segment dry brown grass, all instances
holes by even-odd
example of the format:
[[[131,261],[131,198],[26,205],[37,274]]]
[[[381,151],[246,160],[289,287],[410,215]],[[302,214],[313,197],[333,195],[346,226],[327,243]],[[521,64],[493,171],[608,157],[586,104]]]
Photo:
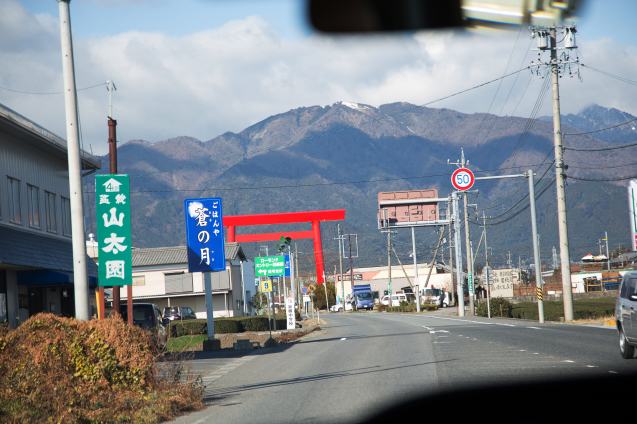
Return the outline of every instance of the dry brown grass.
[[[601,326],[615,326],[614,318],[616,317],[612,316],[607,316],[593,319],[582,319],[570,321],[565,321],[565,323],[572,324],[598,325]]]
[[[181,362],[165,363],[160,368],[155,365],[161,356],[154,345],[152,333],[124,323],[119,316],[103,320],[81,321],[74,319],[57,317],[51,314],[38,314],[28,320],[15,330],[0,329],[0,422],[106,422],[159,422],[173,417],[183,412],[202,408],[203,389],[200,381],[188,377]]]

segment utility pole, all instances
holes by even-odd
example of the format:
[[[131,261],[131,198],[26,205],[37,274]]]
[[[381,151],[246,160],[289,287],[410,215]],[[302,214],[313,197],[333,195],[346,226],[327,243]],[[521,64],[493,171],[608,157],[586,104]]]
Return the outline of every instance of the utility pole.
[[[341,303],[343,307],[343,311],[345,311],[344,289],[343,270],[343,266],[342,262],[343,256],[344,251],[343,253],[342,239],[340,231],[340,222],[337,227],[338,229],[339,253],[340,278],[340,279],[342,291],[341,299]]]
[[[450,301],[455,303],[455,288],[454,284],[455,282],[453,268],[453,263],[452,240],[452,236],[451,223],[449,226],[449,246],[450,268],[450,273],[451,293],[451,297]],[[452,203],[448,202],[448,216],[451,220],[451,204]],[[456,306],[458,305],[453,305]]]
[[[301,309],[302,299],[301,290],[301,286],[300,288],[301,283],[299,278],[298,261],[298,249],[296,241],[295,243],[295,253],[294,257],[295,263],[294,269],[296,276],[296,280],[295,284],[298,284],[297,290],[298,302],[299,309]]]
[[[84,229],[84,220],[80,149],[78,124],[76,88],[70,16],[69,0],[58,0],[60,20],[62,60],[67,140],[67,154],[70,194],[71,220],[73,262],[75,315],[78,320],[90,320],[90,304],[86,257],[86,245]]]
[[[536,283],[536,288],[538,304],[538,314],[540,323],[544,323],[543,292],[543,288],[541,272],[541,266],[539,250],[539,236],[537,233],[536,210],[535,202],[534,179],[533,169],[529,169],[528,173],[529,187],[530,206],[532,226],[532,234],[534,253],[534,259],[536,271],[535,275]]]
[[[559,77],[557,47],[556,32],[555,26],[550,28],[551,56],[551,69],[553,100],[554,147],[555,153],[555,163],[554,161],[556,180],[557,198],[558,220],[559,235],[561,262],[561,268],[564,308],[564,319],[571,322],[574,318],[573,299],[571,280],[569,244],[567,222],[567,213],[565,197],[565,184],[563,154],[561,124],[559,92]]]
[[[380,232],[387,232],[388,265],[388,306],[390,307],[392,306],[391,295],[391,234],[392,232],[388,225],[387,213],[387,209],[385,207],[383,210],[384,220],[383,218],[384,226],[388,229]]]
[[[607,268],[609,272],[611,269],[610,258],[608,244],[608,239],[607,232],[605,232],[605,239],[604,239],[606,247],[607,264]]]
[[[460,223],[458,201],[458,197],[457,192],[452,192],[452,201],[454,217],[454,240],[457,269],[458,314],[458,316],[465,316],[464,292],[463,288],[464,284],[462,266],[462,257],[460,235]]]
[[[553,105],[554,149],[555,159],[554,163],[556,179],[556,189],[560,253],[564,311],[564,318],[568,321],[573,320],[574,316],[573,309],[573,298],[571,280],[569,242],[568,238],[567,215],[565,196],[565,182],[561,124],[559,90],[559,78],[560,66],[572,65],[579,66],[579,60],[571,60],[567,51],[577,48],[575,38],[576,29],[575,25],[561,27],[564,34],[564,47],[559,50],[565,50],[558,59],[558,49],[556,35],[556,22],[550,27],[531,27],[532,36],[538,38],[538,49],[541,55],[545,50],[550,50],[550,62],[545,63],[540,60],[530,66],[539,73],[539,67],[550,66],[552,83]],[[556,21],[561,21],[561,13],[557,12]]]
[[[392,305],[391,296],[391,231],[389,228],[387,231],[388,240],[387,238],[388,260],[388,306],[390,307],[394,305]]]
[[[415,234],[415,227],[411,227],[412,237],[412,251],[413,255],[414,275],[414,280],[416,291],[416,302],[417,312],[420,313],[420,283],[418,274],[417,261],[416,247]]]
[[[487,300],[488,318],[491,318],[490,309],[490,279],[491,273],[489,269],[488,254],[487,236],[486,225],[486,216],[483,210],[483,227],[485,243],[485,264],[486,272],[483,274],[486,274]]]
[[[474,298],[473,275],[473,267],[471,250],[470,243],[470,232],[468,216],[468,204],[467,193],[463,191],[464,211],[465,233],[465,238],[467,254],[468,279],[469,285],[469,295],[470,309],[469,314],[470,316],[474,315]],[[465,167],[464,153],[462,153],[462,167]]]

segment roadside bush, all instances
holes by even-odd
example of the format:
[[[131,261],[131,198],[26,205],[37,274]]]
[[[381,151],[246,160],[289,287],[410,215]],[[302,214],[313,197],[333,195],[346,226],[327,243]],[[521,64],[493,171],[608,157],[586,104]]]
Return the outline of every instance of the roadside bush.
[[[574,319],[592,319],[605,317],[614,315],[616,298],[614,297],[604,297],[593,299],[581,299],[573,301],[574,309]],[[538,306],[536,302],[526,302],[513,305],[512,316],[516,318],[535,320],[539,319],[538,312]],[[564,315],[563,302],[559,301],[543,301],[545,321],[559,321]]]
[[[383,304],[379,303],[380,304],[376,305],[377,307],[377,311],[380,312],[385,312],[387,308],[387,306]]]
[[[51,314],[36,314],[16,329],[0,333],[0,422],[42,422],[157,422],[167,420],[184,411],[200,409],[204,388],[195,381],[180,382],[179,378],[168,384],[159,380],[155,366],[158,356],[152,332],[124,323],[119,315],[103,320],[82,321],[70,318],[57,317]]]
[[[430,304],[421,304],[421,311],[425,310],[428,311],[434,311],[438,309],[438,304],[434,304],[432,303]]]
[[[267,316],[241,316],[226,318],[214,318],[215,334],[240,333],[247,331],[268,331],[268,317]],[[202,335],[207,334],[207,319],[198,319],[196,320],[176,321],[169,324],[169,331],[170,337],[180,337],[190,335]],[[276,315],[276,321],[277,329],[282,329],[287,327],[287,317],[284,315]]]
[[[513,304],[508,300],[501,297],[494,297],[489,300],[490,305],[491,317],[514,317],[513,312]],[[476,315],[479,316],[487,317],[489,310],[488,305],[486,300],[480,300],[476,307]],[[537,310],[537,304],[536,307]]]

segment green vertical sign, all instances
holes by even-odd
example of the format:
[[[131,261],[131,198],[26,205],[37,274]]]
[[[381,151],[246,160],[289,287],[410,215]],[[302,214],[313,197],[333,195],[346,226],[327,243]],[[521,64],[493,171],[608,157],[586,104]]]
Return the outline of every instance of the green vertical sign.
[[[468,273],[468,277],[469,291],[470,293],[474,293],[474,286],[472,273]]]
[[[130,195],[129,176],[125,174],[112,174],[108,175],[97,175],[95,179],[96,191],[96,210],[99,269],[99,286],[113,286],[132,285],[131,223],[130,218]]]

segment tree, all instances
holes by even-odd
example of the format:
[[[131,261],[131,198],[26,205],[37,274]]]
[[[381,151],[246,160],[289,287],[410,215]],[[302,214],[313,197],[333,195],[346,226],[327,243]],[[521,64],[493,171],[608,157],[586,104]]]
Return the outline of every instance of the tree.
[[[267,306],[267,298],[265,294],[261,292],[258,292],[252,297],[251,302],[253,307],[258,311],[262,308]]]
[[[522,284],[527,285],[529,285],[530,284],[529,275],[527,271],[521,271],[521,279]]]
[[[327,291],[329,303],[330,305],[334,305],[336,303],[336,299],[335,286],[329,283],[325,283],[320,285],[315,289],[313,299],[314,307],[320,309],[326,309],[325,287],[327,286]]]

